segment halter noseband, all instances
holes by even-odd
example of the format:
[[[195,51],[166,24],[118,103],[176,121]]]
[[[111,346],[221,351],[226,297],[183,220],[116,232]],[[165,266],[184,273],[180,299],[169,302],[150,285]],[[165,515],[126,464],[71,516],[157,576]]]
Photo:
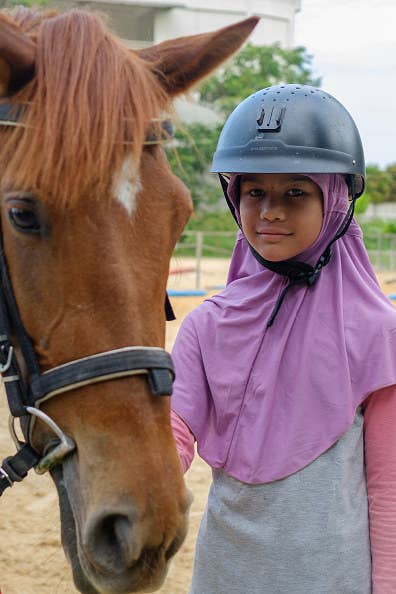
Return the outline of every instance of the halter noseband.
[[[9,429],[17,449],[17,454],[5,459],[0,468],[0,497],[5,489],[22,480],[33,466],[38,473],[44,473],[62,462],[65,457],[76,449],[76,445],[49,416],[39,409],[42,403],[57,395],[94,383],[136,375],[146,375],[152,394],[160,396],[171,396],[174,373],[171,357],[164,349],[157,347],[132,346],[99,353],[66,363],[42,373],[30,338],[26,332],[19,314],[8,273],[3,246],[2,235],[0,228],[0,373],[3,379],[10,411]],[[37,417],[44,422],[56,436],[59,443],[42,457],[31,445],[33,427]],[[19,126],[18,119],[20,111],[15,105],[0,104],[0,126]],[[172,128],[169,120],[163,120],[161,130],[161,136],[149,133],[144,144],[158,144],[172,136]],[[27,370],[27,381],[22,373],[15,352],[16,343]],[[14,426],[15,418],[19,418],[25,441],[19,440]],[[166,294],[165,309],[167,320],[175,318],[167,295]]]

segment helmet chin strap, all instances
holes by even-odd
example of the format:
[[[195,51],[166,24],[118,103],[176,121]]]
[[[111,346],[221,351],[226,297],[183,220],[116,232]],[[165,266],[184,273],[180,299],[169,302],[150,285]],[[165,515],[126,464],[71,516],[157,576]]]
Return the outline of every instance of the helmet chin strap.
[[[328,264],[332,255],[331,246],[340,238],[344,235],[349,227],[354,215],[355,203],[357,198],[355,188],[355,180],[353,176],[349,176],[348,183],[350,189],[351,199],[351,203],[344,219],[338,230],[333,238],[322,253],[315,266],[299,261],[288,260],[276,262],[267,260],[260,255],[249,242],[249,247],[252,254],[259,263],[268,269],[283,276],[287,277],[289,281],[282,291],[278,299],[267,323],[267,327],[272,326],[288,291],[294,286],[305,283],[308,287],[312,287],[317,281],[324,266]],[[240,229],[241,227],[235,212],[235,208],[227,194],[228,184],[225,178],[219,173],[219,176],[225,197],[232,214]]]

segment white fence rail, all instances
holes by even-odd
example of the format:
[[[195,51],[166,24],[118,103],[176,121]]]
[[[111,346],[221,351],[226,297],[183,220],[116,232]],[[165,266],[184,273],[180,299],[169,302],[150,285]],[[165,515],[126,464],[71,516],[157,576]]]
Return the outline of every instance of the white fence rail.
[[[381,203],[379,204],[369,204],[367,210],[363,214],[359,215],[359,220],[366,221],[375,219],[388,220],[396,220],[396,203]]]
[[[213,285],[220,277],[221,283],[225,283],[228,263],[231,256],[236,234],[232,232],[192,231],[185,231],[181,237],[176,247],[172,264],[173,272],[188,273],[189,288],[197,290],[208,289],[207,285],[213,279]],[[372,264],[377,272],[396,271],[396,234],[379,234],[373,235],[365,235],[365,242]],[[219,274],[214,274],[217,267]]]
[[[366,235],[364,239],[372,263],[376,271],[396,271],[396,234],[383,234],[379,233],[375,235]]]

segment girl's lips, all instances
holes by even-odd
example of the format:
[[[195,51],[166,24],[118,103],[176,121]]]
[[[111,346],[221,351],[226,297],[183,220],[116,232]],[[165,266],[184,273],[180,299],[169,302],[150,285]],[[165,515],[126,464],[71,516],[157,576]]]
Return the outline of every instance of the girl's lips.
[[[275,228],[269,228],[261,229],[257,231],[257,234],[261,235],[276,236],[287,236],[292,234],[293,233],[284,230],[284,229],[277,228],[273,227]]]

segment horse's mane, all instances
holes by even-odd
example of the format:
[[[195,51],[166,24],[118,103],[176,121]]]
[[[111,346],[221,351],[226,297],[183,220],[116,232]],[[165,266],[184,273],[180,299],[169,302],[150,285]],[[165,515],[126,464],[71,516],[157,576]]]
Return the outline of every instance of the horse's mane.
[[[18,188],[37,192],[44,200],[56,200],[66,207],[73,206],[80,196],[102,198],[110,193],[114,185],[114,174],[118,173],[126,156],[132,151],[135,161],[139,160],[145,136],[153,118],[159,118],[163,109],[168,109],[168,99],[148,64],[135,53],[125,48],[119,40],[110,33],[98,15],[76,10],[60,15],[49,13],[39,16],[37,11],[19,9],[11,12],[10,17],[24,30],[37,40],[36,71],[34,79],[13,97],[12,101],[24,106],[20,120],[26,127],[0,128],[0,185],[2,189]]]

